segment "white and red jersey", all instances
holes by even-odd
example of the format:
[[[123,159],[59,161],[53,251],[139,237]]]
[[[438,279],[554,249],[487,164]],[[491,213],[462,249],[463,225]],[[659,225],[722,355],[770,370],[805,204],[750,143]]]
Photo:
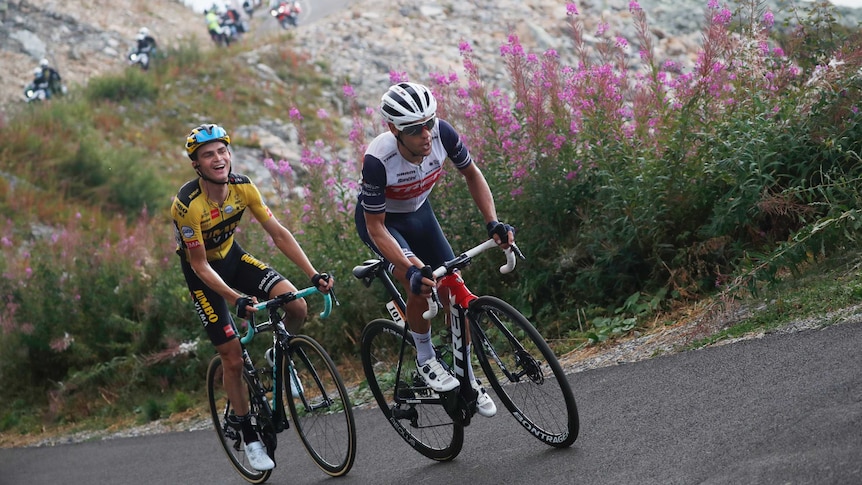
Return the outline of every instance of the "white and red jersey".
[[[372,213],[411,213],[419,209],[426,200],[435,184],[441,175],[445,159],[449,158],[460,171],[473,163],[470,153],[460,140],[460,136],[448,122],[438,119],[432,131],[431,153],[418,165],[408,161],[400,154],[396,137],[389,131],[382,133],[371,142],[366,151],[363,162],[361,189],[358,200],[359,205],[366,211]]]

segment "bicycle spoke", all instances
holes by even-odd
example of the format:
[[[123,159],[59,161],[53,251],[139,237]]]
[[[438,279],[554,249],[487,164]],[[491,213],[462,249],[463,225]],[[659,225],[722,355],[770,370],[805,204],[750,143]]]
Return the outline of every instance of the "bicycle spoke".
[[[542,442],[557,447],[569,446],[576,440],[579,429],[579,422],[576,404],[566,377],[556,358],[542,337],[524,317],[512,307],[498,298],[484,296],[471,303],[470,312],[474,322],[474,332],[480,343],[476,348],[477,355],[492,388],[506,407],[525,429]]]
[[[429,389],[417,372],[415,365],[415,350],[410,339],[399,371],[399,358],[404,337],[403,328],[388,320],[375,320],[367,325],[363,334],[361,347],[363,364],[369,387],[387,420],[410,446],[429,458],[440,461],[450,460],[457,456],[463,444],[463,426],[455,423],[443,407],[440,397]]]
[[[212,360],[208,368],[207,377],[207,390],[211,416],[215,430],[218,436],[219,440],[233,467],[247,481],[255,484],[264,483],[270,476],[273,470],[259,471],[251,467],[246,456],[242,438],[240,431],[229,423],[229,419],[235,414],[223,386],[223,370],[220,357],[216,356]],[[249,396],[253,393],[249,387]],[[248,382],[244,381],[245,386],[249,386]],[[275,446],[273,442],[271,446]]]
[[[293,336],[290,341],[283,363],[283,385],[287,402],[298,434],[312,458],[321,469],[331,476],[341,476],[349,471],[355,459],[356,445],[356,433],[352,409],[347,393],[334,364],[319,344],[308,336]]]

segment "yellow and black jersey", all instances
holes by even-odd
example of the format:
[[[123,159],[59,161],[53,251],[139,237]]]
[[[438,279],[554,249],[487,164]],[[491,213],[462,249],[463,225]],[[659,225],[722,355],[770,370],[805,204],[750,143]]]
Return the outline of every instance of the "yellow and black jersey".
[[[178,246],[176,251],[188,261],[187,250],[203,245],[209,261],[219,260],[224,258],[233,244],[235,231],[246,208],[250,209],[255,219],[262,223],[273,217],[271,212],[263,201],[259,191],[252,181],[244,175],[231,174],[228,182],[229,192],[224,202],[220,205],[208,199],[201,189],[199,179],[192,180],[183,185],[174,199],[171,211],[175,227],[175,234]]]

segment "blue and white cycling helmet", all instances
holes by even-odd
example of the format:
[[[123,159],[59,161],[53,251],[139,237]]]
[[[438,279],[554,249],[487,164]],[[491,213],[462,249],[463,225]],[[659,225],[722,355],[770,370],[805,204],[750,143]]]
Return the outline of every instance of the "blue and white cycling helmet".
[[[226,145],[230,145],[230,138],[224,128],[216,124],[202,124],[191,131],[187,138],[185,145],[186,151],[190,159],[194,160],[196,150],[205,144],[215,141],[222,141]]]
[[[422,84],[406,82],[402,82],[391,86],[383,96],[381,101],[380,112],[386,121],[392,123],[399,129],[426,119],[436,114],[437,102],[430,90]]]

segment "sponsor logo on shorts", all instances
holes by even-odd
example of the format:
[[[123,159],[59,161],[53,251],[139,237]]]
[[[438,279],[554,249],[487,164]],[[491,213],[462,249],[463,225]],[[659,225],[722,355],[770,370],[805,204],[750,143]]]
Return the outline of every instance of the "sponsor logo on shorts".
[[[203,290],[195,290],[193,294],[195,301],[196,308],[200,317],[203,322],[216,323],[219,319],[218,315],[204,294]]]

